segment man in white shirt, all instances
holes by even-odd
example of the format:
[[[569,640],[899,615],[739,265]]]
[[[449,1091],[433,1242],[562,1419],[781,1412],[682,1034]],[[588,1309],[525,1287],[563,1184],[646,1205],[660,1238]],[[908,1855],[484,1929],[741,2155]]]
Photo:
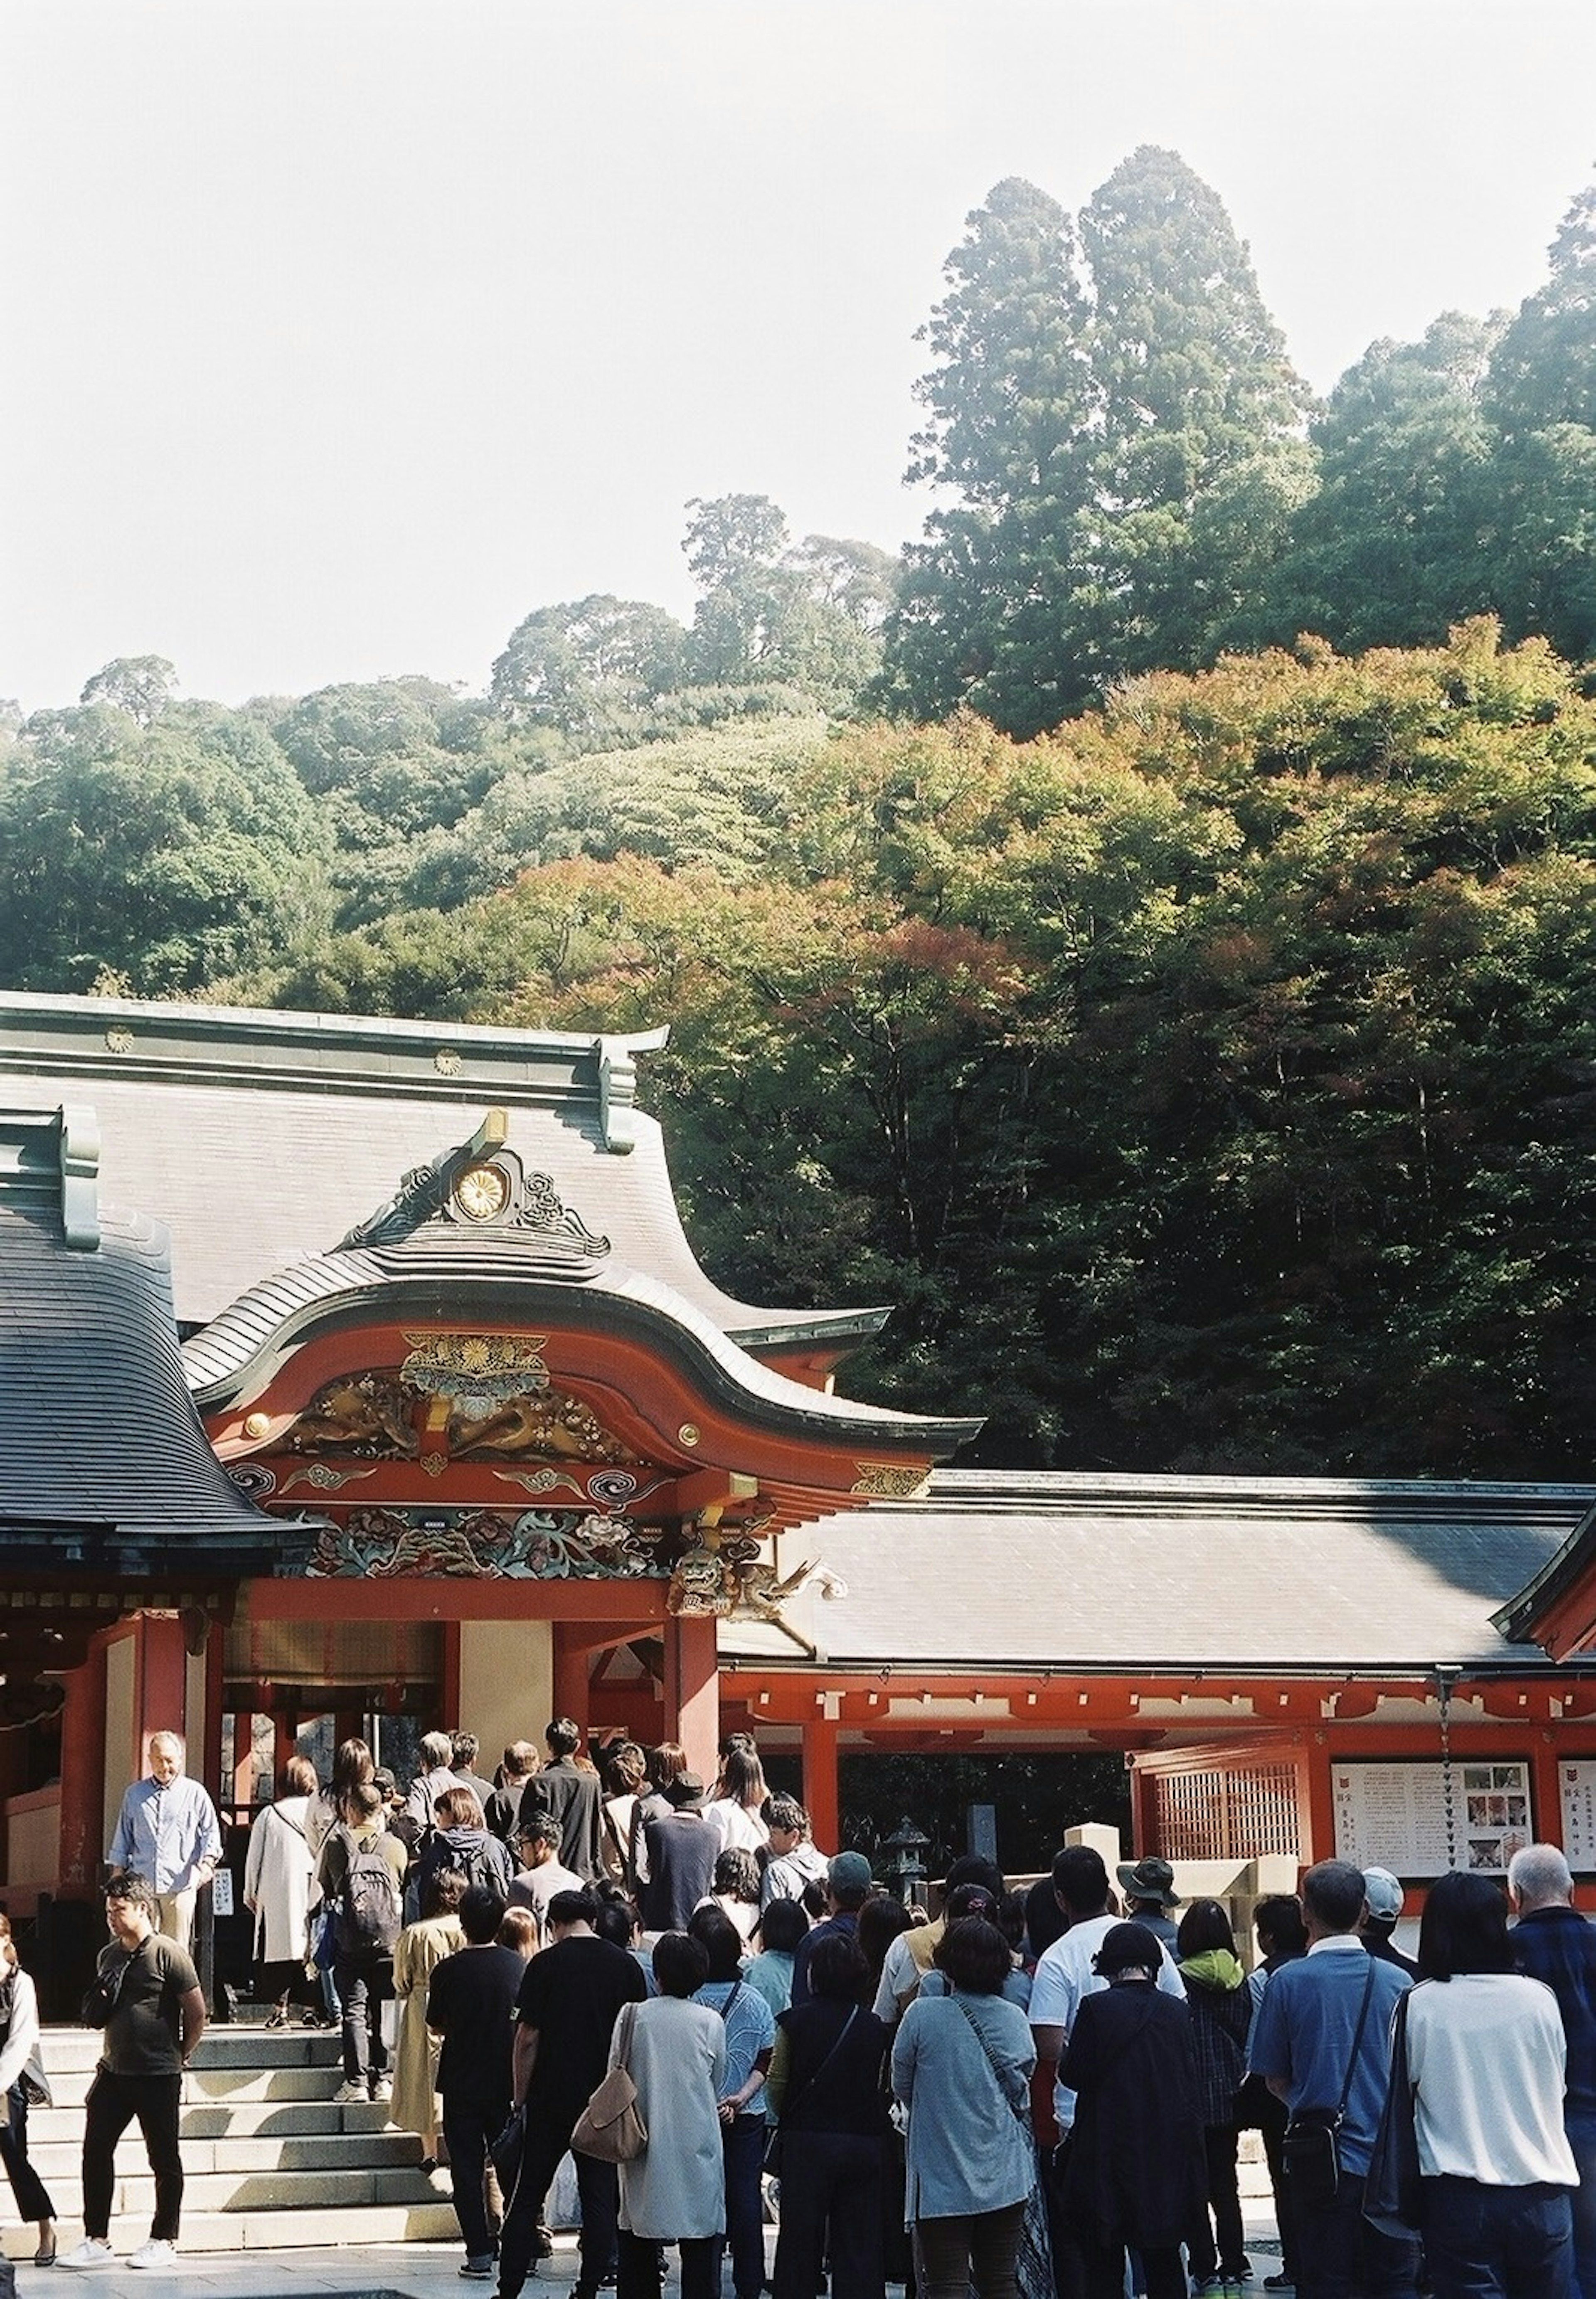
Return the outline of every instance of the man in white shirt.
[[[187,1950],[190,1946],[197,1892],[210,1884],[221,1856],[222,1840],[217,1811],[202,1783],[185,1775],[186,1744],[176,1731],[162,1730],[152,1734],[148,1746],[149,1774],[127,1789],[106,1858],[112,1868],[142,1877],[156,1896],[155,1929]]]
[[[1111,1910],[1108,1871],[1099,1854],[1088,1847],[1074,1845],[1058,1853],[1052,1865],[1053,1891],[1070,1928],[1044,1952],[1035,1971],[1029,2015],[1039,2064],[1054,2069],[1053,2106],[1060,2138],[1044,2183],[1058,2299],[1079,2299],[1085,2290],[1084,2263],[1069,2224],[1060,2206],[1060,2190],[1075,2112],[1075,2095],[1058,2082],[1056,2070],[1082,1998],[1108,1986],[1093,1969],[1093,1960],[1109,1930],[1120,1920]],[[1158,1988],[1185,2002],[1185,1988],[1167,1948],[1160,1942]]]

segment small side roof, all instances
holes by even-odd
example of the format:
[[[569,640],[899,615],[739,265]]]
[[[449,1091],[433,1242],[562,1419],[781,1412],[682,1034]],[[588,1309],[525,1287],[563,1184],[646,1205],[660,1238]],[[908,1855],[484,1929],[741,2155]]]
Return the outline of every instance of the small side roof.
[[[270,1574],[302,1528],[259,1513],[233,1485],[212,1453],[187,1385],[173,1315],[167,1233],[159,1224],[98,1204],[92,1112],[59,1109],[48,1114],[0,1110],[0,1566],[12,1572],[138,1573],[177,1562],[203,1576]]]
[[[699,1266],[679,1221],[660,1126],[635,1106],[636,1058],[664,1045],[668,1031],[603,1036],[6,992],[0,992],[0,1096],[18,1107],[50,1111],[64,1098],[92,1102],[100,1122],[106,1194],[161,1218],[171,1231],[178,1319],[188,1329],[204,1326],[270,1274],[328,1252],[387,1199],[402,1173],[429,1161],[469,1133],[490,1104],[512,1112],[511,1139],[528,1167],[549,1174],[561,1198],[612,1244],[617,1258],[662,1282],[744,1348],[844,1345],[880,1329],[886,1309],[790,1310],[746,1305],[721,1291]]]
[[[802,1623],[836,1667],[1129,1670],[1432,1670],[1437,1665],[1550,1671],[1540,1648],[1506,1637],[1492,1614],[1548,1563],[1596,1499],[1591,1486],[1076,1475],[935,1470],[923,1498],[878,1501],[854,1514],[826,1515],[783,1539],[782,1572],[807,1553],[846,1585],[847,1596],[809,1606]],[[721,1629],[722,1654],[794,1660],[793,1642],[734,1620]]]

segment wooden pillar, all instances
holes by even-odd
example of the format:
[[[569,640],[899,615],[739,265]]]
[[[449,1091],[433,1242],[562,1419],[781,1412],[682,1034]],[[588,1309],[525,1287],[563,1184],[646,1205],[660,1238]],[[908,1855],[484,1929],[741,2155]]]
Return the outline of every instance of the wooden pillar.
[[[236,1714],[234,1722],[233,1764],[222,1800],[244,1810],[247,1813],[253,1806],[254,1779],[254,1718],[253,1713],[245,1711]],[[274,1772],[272,1787],[275,1795],[276,1777]]]
[[[188,1658],[181,1620],[174,1615],[145,1614],[139,1618],[137,1635],[138,1652],[135,1688],[134,1741],[128,1780],[141,1778],[147,1772],[150,1738],[160,1730],[173,1730],[187,1739]],[[203,1780],[204,1749],[194,1748],[184,1768]]]
[[[558,1622],[553,1624],[553,1715],[572,1719],[586,1735],[589,1722],[590,1681],[589,1645],[593,1632],[587,1623]]]
[[[1305,1868],[1335,1855],[1334,1811],[1331,1776],[1334,1758],[1327,1733],[1316,1730],[1306,1743],[1303,1760],[1306,1813],[1306,1830],[1301,1847],[1301,1863]],[[1304,1800],[1300,1788],[1300,1809]]]
[[[1563,1846],[1563,1821],[1560,1772],[1553,1732],[1543,1728],[1537,1732],[1531,1747],[1531,1811],[1536,1841]]]
[[[96,1642],[84,1664],[66,1675],[61,1743],[62,1785],[59,1884],[62,1897],[82,1899],[96,1895],[104,1851],[103,1820],[104,1799],[106,1707],[104,1647]]]
[[[678,1741],[686,1752],[688,1768],[711,1785],[718,1771],[719,1730],[717,1634],[714,1617],[690,1615],[669,1618],[665,1630],[665,1739]]]
[[[828,1855],[837,1851],[840,1828],[840,1794],[837,1752],[839,1725],[833,1720],[819,1714],[803,1723],[802,1730],[804,1802],[810,1816],[811,1835],[815,1845]]]

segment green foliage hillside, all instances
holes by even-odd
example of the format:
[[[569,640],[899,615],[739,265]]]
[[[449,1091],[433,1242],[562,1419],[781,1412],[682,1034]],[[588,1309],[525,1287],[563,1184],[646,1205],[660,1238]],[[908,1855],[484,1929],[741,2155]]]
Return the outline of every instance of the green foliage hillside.
[[[933,320],[912,469],[943,501],[902,563],[857,540],[792,535],[763,495],[693,502],[684,546],[701,596],[690,622],[605,593],[536,608],[514,627],[479,698],[416,676],[224,707],[179,699],[173,666],[154,655],[106,664],[71,708],[0,719],[0,976],[20,985],[609,1030],[671,1023],[643,1090],[666,1119],[691,1233],[714,1274],[750,1299],[898,1304],[893,1324],[846,1376],[855,1394],[991,1415],[977,1458],[1052,1466],[1584,1477],[1596,1401],[1596,245],[1590,194],[1565,219],[1546,282],[1512,315],[1440,318],[1417,344],[1376,344],[1312,410],[1220,202],[1173,154],[1143,149],[1072,220],[1041,190],[1010,178],[971,218]]]

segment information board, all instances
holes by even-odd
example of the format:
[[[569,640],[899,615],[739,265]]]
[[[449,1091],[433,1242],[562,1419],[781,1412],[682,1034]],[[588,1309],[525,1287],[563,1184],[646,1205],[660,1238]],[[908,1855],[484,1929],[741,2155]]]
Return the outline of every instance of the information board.
[[[1451,1866],[1493,1874],[1503,1872],[1515,1852],[1532,1839],[1528,1767],[1524,1762],[1456,1763],[1451,1768],[1451,1835],[1448,1836],[1447,1767],[1436,1763],[1333,1764],[1332,1780],[1337,1855],[1359,1866],[1380,1866],[1404,1879],[1440,1876]],[[1592,1840],[1596,1843],[1596,1770],[1592,1765]]]
[[[1559,1764],[1562,1824],[1562,1846],[1570,1868],[1578,1872],[1596,1871],[1596,1761],[1564,1761]]]

